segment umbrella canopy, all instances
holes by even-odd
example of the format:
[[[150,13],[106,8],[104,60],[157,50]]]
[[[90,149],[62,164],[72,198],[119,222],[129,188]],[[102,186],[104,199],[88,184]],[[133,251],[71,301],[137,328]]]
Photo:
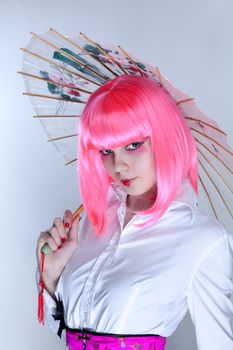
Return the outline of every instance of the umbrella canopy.
[[[28,95],[36,113],[34,117],[39,119],[48,139],[63,157],[66,165],[77,167],[77,148],[78,126],[81,114],[87,100],[91,93],[109,80],[124,74],[134,74],[146,77],[154,80],[162,86],[172,97],[183,113],[195,140],[198,154],[198,178],[199,196],[198,200],[200,209],[216,217],[228,229],[233,233],[233,197],[233,177],[232,160],[233,152],[227,142],[226,133],[218,127],[215,121],[203,113],[199,108],[195,100],[187,94],[174,86],[160,71],[156,66],[149,64],[129,54],[122,47],[110,44],[100,44],[90,39],[84,34],[65,36],[51,29],[42,35],[32,34],[32,38],[26,48],[22,49],[24,53],[21,73],[24,77],[26,89],[25,95]]]

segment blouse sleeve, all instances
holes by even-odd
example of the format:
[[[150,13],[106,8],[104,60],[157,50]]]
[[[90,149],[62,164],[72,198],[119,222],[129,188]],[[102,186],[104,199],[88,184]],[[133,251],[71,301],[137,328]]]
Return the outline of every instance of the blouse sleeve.
[[[224,233],[206,248],[193,274],[190,284],[187,299],[190,315],[195,328],[198,350],[217,350],[221,349],[228,350],[233,350],[233,333],[231,321],[233,320],[233,304],[232,300],[233,288],[233,238],[229,233]]]

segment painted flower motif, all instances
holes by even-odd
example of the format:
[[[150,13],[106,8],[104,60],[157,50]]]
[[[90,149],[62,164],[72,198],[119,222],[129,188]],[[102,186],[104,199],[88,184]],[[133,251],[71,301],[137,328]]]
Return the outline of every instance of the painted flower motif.
[[[197,124],[198,124],[200,128],[204,130],[205,129],[204,125],[200,122],[198,120]]]
[[[101,72],[96,65],[95,65],[91,63],[85,59],[86,54],[84,53],[79,53],[77,54],[70,50],[71,49],[64,48],[60,48],[64,51],[62,52],[54,51],[53,54],[52,58],[61,62],[65,65],[70,66],[79,71],[92,78],[93,78],[101,83],[105,82],[105,80],[108,80],[108,77],[103,75],[103,78],[98,75],[98,73],[101,74]],[[95,56],[95,54],[92,55]]]
[[[128,65],[127,68],[129,71],[134,72],[138,72],[141,70],[139,68],[133,65]]]
[[[131,347],[135,350],[141,350],[143,347],[143,345],[138,343],[133,344],[135,345],[130,345],[130,347]]]
[[[106,350],[111,350],[111,347],[109,346],[107,346],[103,349]]]
[[[113,64],[111,60],[110,60],[105,56],[102,54],[101,53],[98,57],[101,62],[110,64],[111,66]]]
[[[216,153],[219,153],[219,151],[213,143],[211,143],[211,144],[213,148]]]
[[[148,349],[149,350],[156,350],[156,348],[155,343],[150,343]]]
[[[99,348],[99,344],[95,343],[93,345],[94,350],[98,350]]]
[[[51,74],[46,71],[40,71],[39,74],[48,81],[47,83],[47,87],[49,92],[54,95],[59,95],[60,98],[64,100],[76,101],[80,101],[77,97],[81,96],[80,92],[77,90],[72,89],[76,87],[75,83],[70,82],[69,78],[64,76],[64,73],[62,77],[61,73],[57,72],[57,74]],[[56,85],[60,83],[68,85],[67,86],[67,87]],[[71,97],[74,96],[76,97]]]

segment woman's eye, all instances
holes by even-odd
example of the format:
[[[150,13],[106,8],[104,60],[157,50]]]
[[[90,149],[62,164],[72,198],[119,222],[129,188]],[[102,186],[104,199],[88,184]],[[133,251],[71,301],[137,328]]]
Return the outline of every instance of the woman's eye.
[[[144,142],[134,142],[130,144],[127,146],[128,151],[129,150],[134,150],[140,147]]]
[[[134,142],[126,146],[126,149],[130,151],[132,151],[137,149],[145,142],[143,141],[141,142]],[[105,150],[100,150],[100,152],[103,156],[107,156],[113,153],[113,151],[109,149],[103,149]]]
[[[112,151],[110,150],[105,149],[107,150],[100,150],[100,153],[105,156],[106,156],[112,153]]]

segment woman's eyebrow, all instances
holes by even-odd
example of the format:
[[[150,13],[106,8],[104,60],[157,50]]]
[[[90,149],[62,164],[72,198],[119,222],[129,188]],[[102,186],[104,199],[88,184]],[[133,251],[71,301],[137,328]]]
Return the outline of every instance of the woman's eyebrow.
[[[100,151],[103,150],[115,150],[113,149],[118,148],[123,147],[123,148],[133,143],[140,142],[144,141],[142,142],[144,142],[148,140],[149,138],[149,136],[144,136],[146,137],[140,137],[136,138],[136,137],[131,141],[127,143],[125,143],[122,145],[118,147],[111,148],[107,147],[103,147],[99,149]]]

